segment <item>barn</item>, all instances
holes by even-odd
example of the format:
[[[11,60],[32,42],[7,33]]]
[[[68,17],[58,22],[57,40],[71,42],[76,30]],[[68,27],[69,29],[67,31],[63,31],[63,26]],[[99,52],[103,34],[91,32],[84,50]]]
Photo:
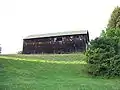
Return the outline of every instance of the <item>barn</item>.
[[[85,51],[88,45],[89,41],[89,34],[88,30],[82,30],[78,31],[74,31],[66,32],[52,33],[44,34],[30,35],[23,39],[23,54],[34,54],[49,53],[58,53],[56,54],[65,53],[77,52],[81,52]]]

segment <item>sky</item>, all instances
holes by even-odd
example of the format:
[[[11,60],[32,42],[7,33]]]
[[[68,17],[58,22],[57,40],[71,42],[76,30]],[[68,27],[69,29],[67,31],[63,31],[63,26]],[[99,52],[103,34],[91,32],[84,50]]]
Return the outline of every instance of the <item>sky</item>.
[[[102,29],[103,31],[106,27],[111,14],[113,10],[116,6],[120,6],[120,0],[0,0],[0,42],[2,49],[2,53],[5,54],[12,54],[22,50],[23,42],[23,38],[24,38],[29,35],[34,34],[52,33],[54,32],[73,31],[84,30],[88,30],[90,34],[90,39],[94,39],[94,38],[99,36],[101,32]]]

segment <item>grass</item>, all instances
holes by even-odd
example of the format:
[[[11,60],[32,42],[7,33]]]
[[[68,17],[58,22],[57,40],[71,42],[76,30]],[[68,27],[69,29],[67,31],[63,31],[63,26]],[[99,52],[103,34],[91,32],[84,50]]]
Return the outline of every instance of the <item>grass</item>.
[[[50,55],[44,54],[46,55],[1,55],[0,58],[0,90],[120,90],[120,79],[103,79],[99,77],[100,78],[94,78],[88,75],[85,71],[86,61],[85,63],[86,57],[82,54],[48,54]]]

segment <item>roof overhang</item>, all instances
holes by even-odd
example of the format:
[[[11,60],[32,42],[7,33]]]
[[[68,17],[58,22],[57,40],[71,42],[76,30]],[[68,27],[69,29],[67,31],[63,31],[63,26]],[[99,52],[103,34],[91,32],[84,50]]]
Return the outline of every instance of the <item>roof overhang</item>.
[[[88,34],[89,36],[88,30],[81,30],[77,31],[74,31],[64,32],[52,33],[42,34],[30,35],[23,39],[28,39],[41,38],[49,37],[62,36],[72,35],[83,34]]]

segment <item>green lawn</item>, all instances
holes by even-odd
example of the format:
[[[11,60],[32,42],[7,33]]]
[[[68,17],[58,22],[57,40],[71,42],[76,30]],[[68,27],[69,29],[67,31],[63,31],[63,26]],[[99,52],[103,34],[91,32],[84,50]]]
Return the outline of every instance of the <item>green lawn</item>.
[[[86,61],[85,63],[86,57],[82,54],[58,54],[54,55],[50,54],[49,55],[45,54],[46,55],[1,55],[0,58],[0,90],[120,90],[120,79],[103,79],[99,77],[100,78],[94,78],[88,75],[85,71]]]

